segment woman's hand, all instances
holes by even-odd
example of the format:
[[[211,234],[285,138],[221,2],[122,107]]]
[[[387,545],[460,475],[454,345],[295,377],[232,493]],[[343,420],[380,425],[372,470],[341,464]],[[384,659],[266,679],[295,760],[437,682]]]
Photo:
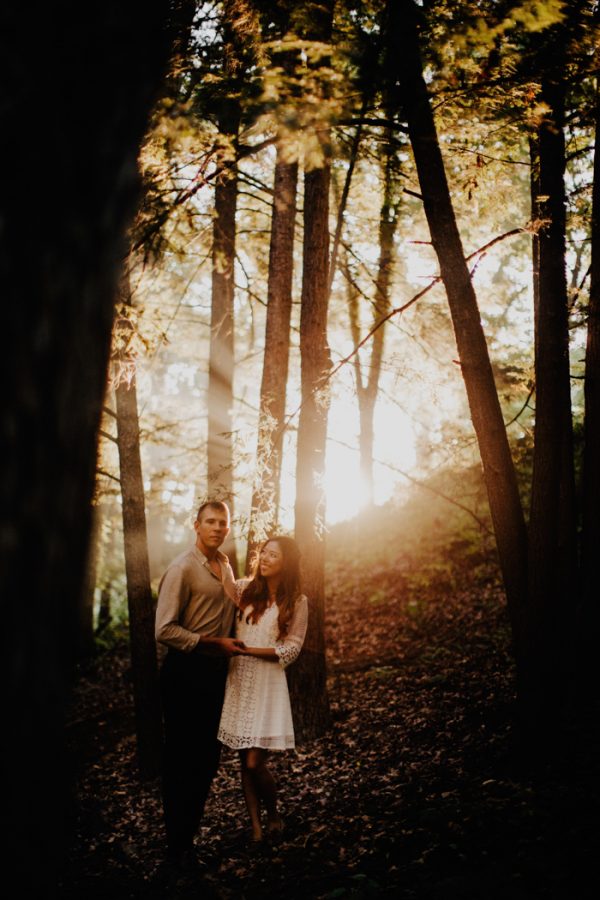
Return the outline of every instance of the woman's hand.
[[[216,637],[212,638],[200,638],[194,652],[212,656],[224,656],[228,658],[238,655],[246,655],[247,649],[243,641],[235,638],[224,637],[220,638]]]
[[[273,648],[268,648],[246,647],[245,650],[245,655],[253,656],[264,660],[278,662],[279,657]]]

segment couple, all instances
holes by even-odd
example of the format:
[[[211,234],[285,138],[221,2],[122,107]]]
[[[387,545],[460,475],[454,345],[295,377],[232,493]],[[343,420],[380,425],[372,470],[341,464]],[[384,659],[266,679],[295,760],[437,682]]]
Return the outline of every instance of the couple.
[[[219,763],[221,743],[240,751],[242,787],[252,826],[252,841],[262,841],[261,804],[266,808],[268,834],[280,833],[283,824],[277,808],[277,786],[267,766],[268,751],[294,748],[294,736],[288,690],[284,668],[297,658],[305,637],[309,606],[299,587],[299,552],[292,538],[278,536],[263,543],[251,579],[236,582],[227,557],[219,550],[230,530],[229,508],[221,501],[208,501],[200,506],[194,523],[196,545],[173,560],[160,582],[156,619],[156,638],[165,656],[161,671],[165,739],[162,788],[169,861],[176,865],[193,863],[193,841],[203,813],[205,802]]]

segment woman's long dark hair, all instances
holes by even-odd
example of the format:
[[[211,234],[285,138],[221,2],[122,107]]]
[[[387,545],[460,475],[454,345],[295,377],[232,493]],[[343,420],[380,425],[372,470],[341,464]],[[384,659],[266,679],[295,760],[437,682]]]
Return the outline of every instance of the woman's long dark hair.
[[[279,609],[278,622],[278,640],[282,640],[287,635],[297,600],[301,594],[300,583],[300,555],[298,547],[294,539],[286,536],[275,536],[264,541],[260,548],[253,565],[252,578],[244,590],[240,599],[240,615],[250,606],[252,607],[247,616],[246,621],[256,624],[260,619],[265,611],[269,602],[268,586],[266,580],[260,573],[260,554],[266,545],[271,542],[277,543],[282,553],[283,559],[282,579],[277,589],[276,600]]]

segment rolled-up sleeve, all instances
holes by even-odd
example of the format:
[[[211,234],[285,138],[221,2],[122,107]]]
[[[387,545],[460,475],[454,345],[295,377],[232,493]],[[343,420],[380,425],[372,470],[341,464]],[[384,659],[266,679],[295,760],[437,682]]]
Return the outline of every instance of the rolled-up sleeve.
[[[308,602],[306,597],[302,595],[299,599],[293,614],[288,633],[284,639],[276,643],[274,648],[280,665],[285,668],[296,660],[302,648],[306,634],[308,621]]]
[[[184,577],[183,567],[175,565],[170,567],[165,574],[160,584],[156,614],[155,629],[155,637],[158,642],[169,647],[186,652],[194,650],[201,636],[183,627],[179,622],[182,611],[189,600],[190,590]]]

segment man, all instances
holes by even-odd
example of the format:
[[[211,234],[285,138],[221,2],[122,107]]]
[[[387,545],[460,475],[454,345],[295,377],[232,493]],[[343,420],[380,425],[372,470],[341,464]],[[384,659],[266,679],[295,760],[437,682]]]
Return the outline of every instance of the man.
[[[194,525],[196,536],[195,546],[178,556],[169,567],[160,582],[156,619],[156,640],[168,649],[161,671],[161,689],[163,704],[165,739],[163,763],[163,804],[168,846],[168,862],[176,866],[193,864],[193,841],[201,819],[209,789],[218,767],[221,746],[216,737],[223,700],[228,658],[244,651],[244,643],[231,637],[235,608],[225,589],[235,580],[228,559],[219,549],[230,531],[230,517],[227,505],[219,501],[210,501],[200,505]]]

